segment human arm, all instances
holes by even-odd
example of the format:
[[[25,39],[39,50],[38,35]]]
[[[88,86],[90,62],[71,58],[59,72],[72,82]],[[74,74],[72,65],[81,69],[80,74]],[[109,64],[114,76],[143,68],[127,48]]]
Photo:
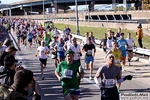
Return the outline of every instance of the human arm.
[[[94,80],[97,85],[100,86],[101,84],[100,79],[99,81],[101,71],[102,69],[102,67],[100,67],[95,75]]]
[[[112,51],[110,49],[104,57],[104,60],[106,60],[106,59],[109,54],[112,54]]]
[[[35,55],[35,57],[37,57],[39,52],[39,50],[37,48]]]

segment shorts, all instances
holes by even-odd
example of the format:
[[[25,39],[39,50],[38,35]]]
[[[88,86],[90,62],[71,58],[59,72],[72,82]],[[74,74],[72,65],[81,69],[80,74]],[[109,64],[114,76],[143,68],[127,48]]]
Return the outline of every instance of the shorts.
[[[52,52],[52,54],[54,57],[51,56],[52,59],[57,59],[57,52]]]
[[[134,51],[132,50],[125,50],[131,53],[132,52]]]
[[[121,71],[122,69],[122,67],[118,67],[120,68]]]
[[[63,89],[63,95],[65,96],[74,94],[72,95],[80,95],[80,90],[79,89],[74,91],[66,90]]]
[[[28,39],[28,42],[32,42],[32,39]]]
[[[65,58],[65,53],[62,51],[58,51],[57,54],[57,58]]]
[[[85,56],[85,63],[88,64],[91,62],[94,62],[94,60],[93,56]]]
[[[41,59],[40,57],[39,61],[40,59],[40,64],[42,64],[46,65],[47,61],[47,57],[46,59]]]

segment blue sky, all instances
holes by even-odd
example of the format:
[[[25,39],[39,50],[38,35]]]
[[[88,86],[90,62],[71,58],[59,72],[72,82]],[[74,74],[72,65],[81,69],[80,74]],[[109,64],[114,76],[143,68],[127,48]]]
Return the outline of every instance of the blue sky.
[[[19,1],[23,1],[21,0],[1,0],[1,3],[4,4],[15,2]]]

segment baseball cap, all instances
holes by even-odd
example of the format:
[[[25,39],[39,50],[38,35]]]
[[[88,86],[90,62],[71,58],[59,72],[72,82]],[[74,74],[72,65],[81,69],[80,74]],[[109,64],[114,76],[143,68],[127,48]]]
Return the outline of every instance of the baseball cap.
[[[4,64],[9,64],[7,63],[12,64],[15,62],[18,62],[18,60],[16,60],[14,56],[9,54],[5,56],[4,59]]]
[[[65,56],[68,54],[70,54],[74,55],[74,52],[72,50],[68,50],[65,52]]]
[[[10,46],[9,49],[9,50],[14,51],[18,51],[14,46]]]

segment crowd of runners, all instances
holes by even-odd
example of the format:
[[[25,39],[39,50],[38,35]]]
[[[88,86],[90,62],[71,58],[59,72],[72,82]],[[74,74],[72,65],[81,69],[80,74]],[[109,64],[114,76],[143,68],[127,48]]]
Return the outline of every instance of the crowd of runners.
[[[4,18],[0,21],[6,28],[9,34],[10,33],[14,32],[19,48],[25,47],[28,51],[32,49],[32,45],[35,45],[37,48],[35,56],[39,58],[40,63],[41,67],[41,77],[44,81],[44,69],[46,66],[48,57],[54,61],[54,66],[56,67],[55,74],[58,80],[62,82],[62,87],[65,100],[71,100],[71,98],[74,100],[78,100],[78,96],[80,93],[79,87],[81,78],[85,77],[83,73],[89,69],[89,79],[92,80],[94,79],[97,85],[101,86],[101,100],[112,100],[109,98],[114,98],[113,100],[119,100],[119,90],[121,83],[127,79],[130,80],[133,78],[129,75],[123,78],[122,77],[122,73],[124,70],[125,65],[131,66],[131,61],[133,57],[133,49],[135,45],[134,41],[131,35],[131,33],[127,33],[127,37],[124,36],[124,33],[121,32],[121,28],[118,28],[118,32],[115,33],[114,31],[110,29],[106,30],[99,46],[96,44],[95,39],[93,32],[86,32],[84,38],[81,43],[77,41],[77,38],[73,37],[71,33],[71,30],[68,25],[64,26],[64,30],[62,32],[58,30],[52,23],[46,26],[46,27],[37,21],[28,19],[14,18],[8,19],[10,18]],[[95,75],[93,75],[93,67],[94,59],[97,47],[102,49],[106,54],[104,58],[107,62],[105,66],[100,67]],[[81,65],[81,57],[84,56],[85,65]],[[125,64],[127,60],[128,64]],[[5,49],[0,49],[3,50]]]

